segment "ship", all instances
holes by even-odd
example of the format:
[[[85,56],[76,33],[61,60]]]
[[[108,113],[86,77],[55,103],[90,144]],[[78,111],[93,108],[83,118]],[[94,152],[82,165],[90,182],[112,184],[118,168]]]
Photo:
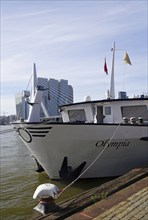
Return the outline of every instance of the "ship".
[[[118,98],[115,98],[114,79],[114,60],[116,48],[115,47],[115,42],[112,49],[112,66],[110,90],[106,99],[92,101],[89,96],[85,97],[85,100],[82,102],[67,104],[59,107],[61,118],[55,121],[47,120],[41,120],[40,115],[40,110],[42,103],[42,96],[45,88],[40,86],[34,86],[34,94],[30,106],[29,118],[13,124],[15,130],[35,158],[38,165],[38,170],[46,172],[50,179],[64,179],[87,178],[110,177],[122,175],[134,168],[148,167],[148,97],[143,95],[131,98],[127,97],[125,92],[122,92]]]

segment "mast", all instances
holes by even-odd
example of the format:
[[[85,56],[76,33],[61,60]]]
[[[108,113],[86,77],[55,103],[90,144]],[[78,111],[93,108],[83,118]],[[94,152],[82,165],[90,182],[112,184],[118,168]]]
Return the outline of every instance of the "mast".
[[[110,90],[110,99],[115,99],[115,93],[114,78],[114,67],[115,53],[115,41],[112,49],[113,54],[112,57],[112,64],[111,75]]]

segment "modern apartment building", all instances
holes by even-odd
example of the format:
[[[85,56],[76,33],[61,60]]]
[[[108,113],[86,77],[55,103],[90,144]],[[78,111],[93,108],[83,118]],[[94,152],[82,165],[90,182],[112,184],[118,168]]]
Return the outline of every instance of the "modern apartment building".
[[[38,79],[37,77],[37,86],[43,86],[45,90],[44,90],[43,94],[42,107],[44,107],[47,111],[49,116],[59,116],[60,112],[59,114],[58,106],[66,104],[69,104],[73,102],[73,89],[71,85],[68,85],[68,80],[61,79],[61,80],[52,79],[52,78],[48,80],[47,78],[43,78],[39,77]],[[16,97],[16,107],[17,119],[23,118],[26,119],[28,118],[29,108],[29,104],[24,100],[26,100],[23,96],[22,94],[17,94]],[[41,108],[41,117],[44,117],[45,115],[43,108]]]
[[[16,111],[16,119],[19,120],[22,118],[27,119],[29,111],[29,106],[25,97],[24,96],[24,92],[30,92],[28,91],[22,91],[22,93],[19,93],[15,95]]]
[[[72,86],[68,85],[68,80],[61,79],[60,81],[59,81],[55,79],[49,79],[49,101],[48,110],[50,115],[53,116],[59,115],[58,106],[66,104],[69,104],[73,102],[73,90]]]
[[[58,80],[52,78],[48,80],[47,78],[38,78],[37,86],[44,86],[45,90],[46,89],[43,94],[43,102],[50,116],[57,116],[59,115],[58,106],[71,103],[73,102],[73,90],[72,86],[68,85],[68,80],[66,80],[62,79],[58,81]]]

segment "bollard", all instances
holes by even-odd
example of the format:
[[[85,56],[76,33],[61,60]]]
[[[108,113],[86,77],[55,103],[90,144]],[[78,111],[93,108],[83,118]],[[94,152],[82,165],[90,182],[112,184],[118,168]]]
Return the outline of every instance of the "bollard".
[[[139,124],[143,124],[143,117],[138,117],[138,122]]]
[[[42,184],[37,187],[34,193],[33,198],[34,199],[38,199],[39,202],[37,206],[33,208],[35,210],[43,214],[44,215],[48,214],[48,213],[52,212],[56,209],[58,208],[58,207],[55,202],[56,197],[57,198],[59,190],[57,186],[53,184],[45,183],[46,184]]]
[[[123,122],[124,124],[128,124],[128,120],[129,122],[128,117],[123,117]]]
[[[130,120],[131,125],[132,124],[136,124],[136,117],[131,117]]]
[[[35,207],[33,209],[39,212],[44,215],[48,214],[48,213],[52,212],[58,208],[58,207],[55,202],[55,200],[51,197],[47,197],[49,198],[41,198],[39,201],[38,205]]]

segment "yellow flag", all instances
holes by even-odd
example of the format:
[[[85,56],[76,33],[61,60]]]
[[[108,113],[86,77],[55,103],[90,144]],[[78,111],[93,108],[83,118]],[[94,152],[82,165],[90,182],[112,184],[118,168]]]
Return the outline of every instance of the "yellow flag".
[[[127,63],[131,65],[132,65],[129,57],[126,51],[125,50],[124,58],[123,58],[125,65]]]

